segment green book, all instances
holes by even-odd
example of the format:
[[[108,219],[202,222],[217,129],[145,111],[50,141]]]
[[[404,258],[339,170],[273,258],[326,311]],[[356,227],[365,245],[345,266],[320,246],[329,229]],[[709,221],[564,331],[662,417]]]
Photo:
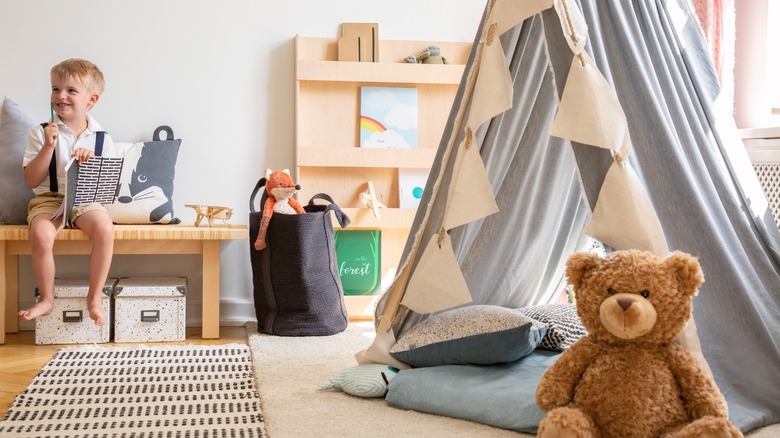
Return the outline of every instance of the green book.
[[[343,290],[345,296],[368,295],[375,295],[381,293],[381,230],[334,230],[337,261]]]

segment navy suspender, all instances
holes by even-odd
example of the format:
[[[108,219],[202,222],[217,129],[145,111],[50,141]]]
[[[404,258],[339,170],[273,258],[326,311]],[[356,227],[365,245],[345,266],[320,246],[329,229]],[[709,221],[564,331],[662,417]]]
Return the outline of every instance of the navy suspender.
[[[55,146],[49,165],[49,174],[50,192],[54,193],[58,193],[57,171],[56,148]],[[102,156],[103,145],[105,136],[105,131],[95,131],[96,138],[95,143],[95,156]],[[50,123],[41,123],[42,128],[44,128]]]
[[[49,172],[50,192],[54,193],[58,193],[57,171],[56,152],[56,147],[52,155],[51,160],[49,164]]]
[[[102,156],[103,145],[105,133],[105,131],[98,131],[94,134],[96,135],[95,146],[95,156]]]

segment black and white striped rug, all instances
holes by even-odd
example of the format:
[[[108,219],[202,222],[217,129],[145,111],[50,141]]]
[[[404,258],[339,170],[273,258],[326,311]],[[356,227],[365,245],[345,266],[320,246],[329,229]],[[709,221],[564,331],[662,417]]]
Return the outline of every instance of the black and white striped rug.
[[[90,346],[62,349],[47,363],[25,391],[16,398],[0,425],[0,437],[161,438],[212,438],[216,437],[261,438],[265,436],[262,416],[248,346],[239,344],[221,346],[103,347]]]

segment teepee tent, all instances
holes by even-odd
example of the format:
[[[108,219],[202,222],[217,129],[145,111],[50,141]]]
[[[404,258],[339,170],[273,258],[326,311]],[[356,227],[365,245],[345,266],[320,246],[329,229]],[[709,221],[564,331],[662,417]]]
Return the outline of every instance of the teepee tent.
[[[376,309],[377,337],[372,347],[358,354],[358,361],[397,362],[387,352],[400,335],[435,312],[471,303],[518,307],[547,302],[562,289],[565,260],[593,237],[614,249],[640,248],[662,254],[675,249],[698,256],[706,279],[694,304],[694,320],[683,341],[692,352],[700,352],[729,404],[731,420],[744,431],[780,421],[780,233],[727,108],[722,105],[719,86],[701,31],[685,0],[603,1],[599,0],[489,0],[395,279]]]

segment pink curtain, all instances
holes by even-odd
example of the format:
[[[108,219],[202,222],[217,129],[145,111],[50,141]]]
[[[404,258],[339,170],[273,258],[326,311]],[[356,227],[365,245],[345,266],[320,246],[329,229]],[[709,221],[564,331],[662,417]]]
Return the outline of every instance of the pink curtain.
[[[721,55],[722,48],[721,43],[723,36],[723,0],[691,0],[694,9],[707,41],[716,70],[720,79],[723,79],[722,69],[723,65],[723,58]]]

